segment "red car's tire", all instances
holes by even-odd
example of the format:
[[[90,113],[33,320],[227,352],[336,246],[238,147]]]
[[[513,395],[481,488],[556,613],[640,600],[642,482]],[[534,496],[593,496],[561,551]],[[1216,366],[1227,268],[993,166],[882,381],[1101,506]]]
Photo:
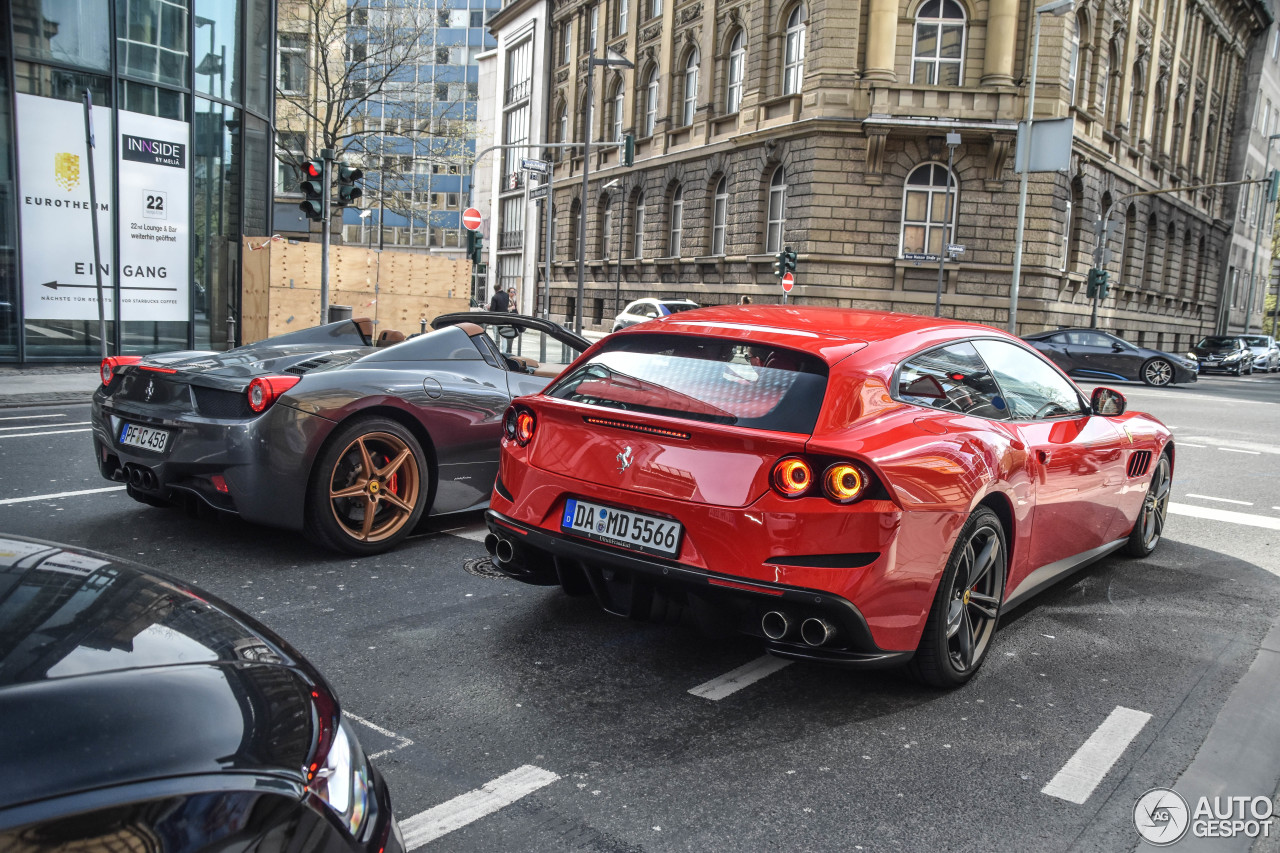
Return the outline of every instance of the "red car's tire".
[[[919,646],[907,669],[913,677],[934,687],[955,688],[967,682],[981,665],[991,645],[996,628],[1007,575],[1008,554],[1004,530],[996,514],[986,507],[979,507],[968,519],[957,538],[939,584]]]
[[[1143,558],[1151,554],[1158,545],[1162,535],[1167,514],[1171,491],[1171,481],[1172,469],[1168,454],[1163,453],[1153,469],[1148,491],[1144,498],[1142,508],[1123,550],[1127,555],[1138,558]]]

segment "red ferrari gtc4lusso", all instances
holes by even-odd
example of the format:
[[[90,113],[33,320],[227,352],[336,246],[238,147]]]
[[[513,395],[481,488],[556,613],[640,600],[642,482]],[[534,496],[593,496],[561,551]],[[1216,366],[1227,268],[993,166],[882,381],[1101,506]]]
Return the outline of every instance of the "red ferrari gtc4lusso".
[[[1145,557],[1160,541],[1169,499],[1174,450],[1169,431],[1150,415],[1127,411],[1122,394],[1100,387],[1087,399],[1066,375],[1019,339],[982,325],[890,313],[786,306],[742,306],[688,311],[613,334],[591,348],[540,394],[518,398],[506,414],[500,467],[489,511],[487,545],[504,574],[533,584],[558,584],[569,594],[592,594],[610,612],[645,620],[689,612],[705,625],[760,636],[774,655],[849,665],[906,664],[918,678],[938,686],[957,686],[972,676],[987,655],[1001,613],[1066,574],[1119,549]]]

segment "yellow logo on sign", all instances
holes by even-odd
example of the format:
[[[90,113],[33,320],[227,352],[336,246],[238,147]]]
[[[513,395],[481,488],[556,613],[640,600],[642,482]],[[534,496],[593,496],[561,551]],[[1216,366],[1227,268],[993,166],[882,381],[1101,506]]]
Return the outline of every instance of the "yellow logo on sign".
[[[74,154],[63,152],[55,155],[54,161],[55,173],[55,182],[61,187],[68,192],[75,188],[80,182],[80,157]]]

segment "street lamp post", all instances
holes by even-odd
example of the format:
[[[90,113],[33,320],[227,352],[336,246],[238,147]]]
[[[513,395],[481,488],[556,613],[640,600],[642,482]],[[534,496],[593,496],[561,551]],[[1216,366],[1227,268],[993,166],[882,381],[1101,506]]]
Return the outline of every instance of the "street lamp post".
[[[941,317],[941,303],[944,284],[944,267],[949,245],[954,238],[954,229],[952,225],[952,212],[953,182],[952,174],[955,150],[961,142],[961,134],[954,132],[949,132],[946,136],[946,142],[948,149],[947,183],[944,206],[944,221],[942,230],[943,238],[939,253],[938,275],[935,299],[935,317]]]
[[[586,218],[589,207],[588,203],[593,103],[593,90],[594,68],[598,66],[609,67],[634,68],[633,64],[615,51],[607,48],[605,58],[597,60],[594,45],[589,52],[584,125],[583,160],[577,243],[578,254],[577,263],[577,290],[575,302],[575,330],[580,336],[582,332],[583,304],[585,296],[585,274],[584,259],[586,228]]]
[[[616,268],[616,279],[614,303],[614,315],[618,313],[622,272],[622,243],[623,221],[623,211],[621,203],[622,193],[618,192],[619,201],[616,219],[617,239],[617,254],[614,260]],[[620,185],[620,179],[614,179],[605,184],[602,189],[611,189]]]
[[[1023,167],[1020,178],[1012,278],[1009,301],[1009,319],[1008,328],[1011,334],[1016,334],[1018,298],[1021,276],[1030,160],[1029,151],[1036,93],[1041,14],[1050,14],[1061,17],[1073,9],[1075,0],[1053,0],[1034,9],[1034,30],[1029,89],[1024,132],[1020,133],[1018,141],[1019,155]]]

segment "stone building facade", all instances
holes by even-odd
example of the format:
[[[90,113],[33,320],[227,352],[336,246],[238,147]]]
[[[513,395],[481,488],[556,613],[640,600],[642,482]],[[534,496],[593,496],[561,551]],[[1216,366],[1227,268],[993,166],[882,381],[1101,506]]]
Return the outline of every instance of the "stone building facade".
[[[944,265],[943,315],[1007,326],[1018,184],[1013,167],[1017,121],[1025,115],[1032,41],[1031,4],[1011,0],[563,0],[552,8],[549,136],[552,142],[582,140],[589,50],[611,48],[629,59],[634,69],[595,69],[592,140],[637,136],[635,165],[622,168],[616,146],[593,146],[585,242],[577,245],[582,157],[563,155],[555,169],[552,316],[574,316],[578,252],[586,262],[584,317],[588,325],[611,321],[618,272],[622,302],[645,295],[684,295],[706,304],[782,300],[771,267],[775,251],[787,245],[800,253],[794,302],[932,312],[939,263],[911,258],[957,243],[965,252]],[[1065,16],[1042,15],[1035,117],[1075,119],[1070,171],[1031,175],[1018,331],[1090,322],[1084,284],[1094,245],[1094,219],[1110,205],[1119,224],[1111,239],[1112,296],[1101,305],[1099,324],[1147,345],[1177,348],[1214,326],[1231,196],[1193,186],[1229,180],[1231,134],[1246,82],[1246,57],[1272,20],[1261,0],[1083,0]],[[961,134],[947,191],[948,132]],[[1176,193],[1128,198],[1132,193],[1172,188]]]

